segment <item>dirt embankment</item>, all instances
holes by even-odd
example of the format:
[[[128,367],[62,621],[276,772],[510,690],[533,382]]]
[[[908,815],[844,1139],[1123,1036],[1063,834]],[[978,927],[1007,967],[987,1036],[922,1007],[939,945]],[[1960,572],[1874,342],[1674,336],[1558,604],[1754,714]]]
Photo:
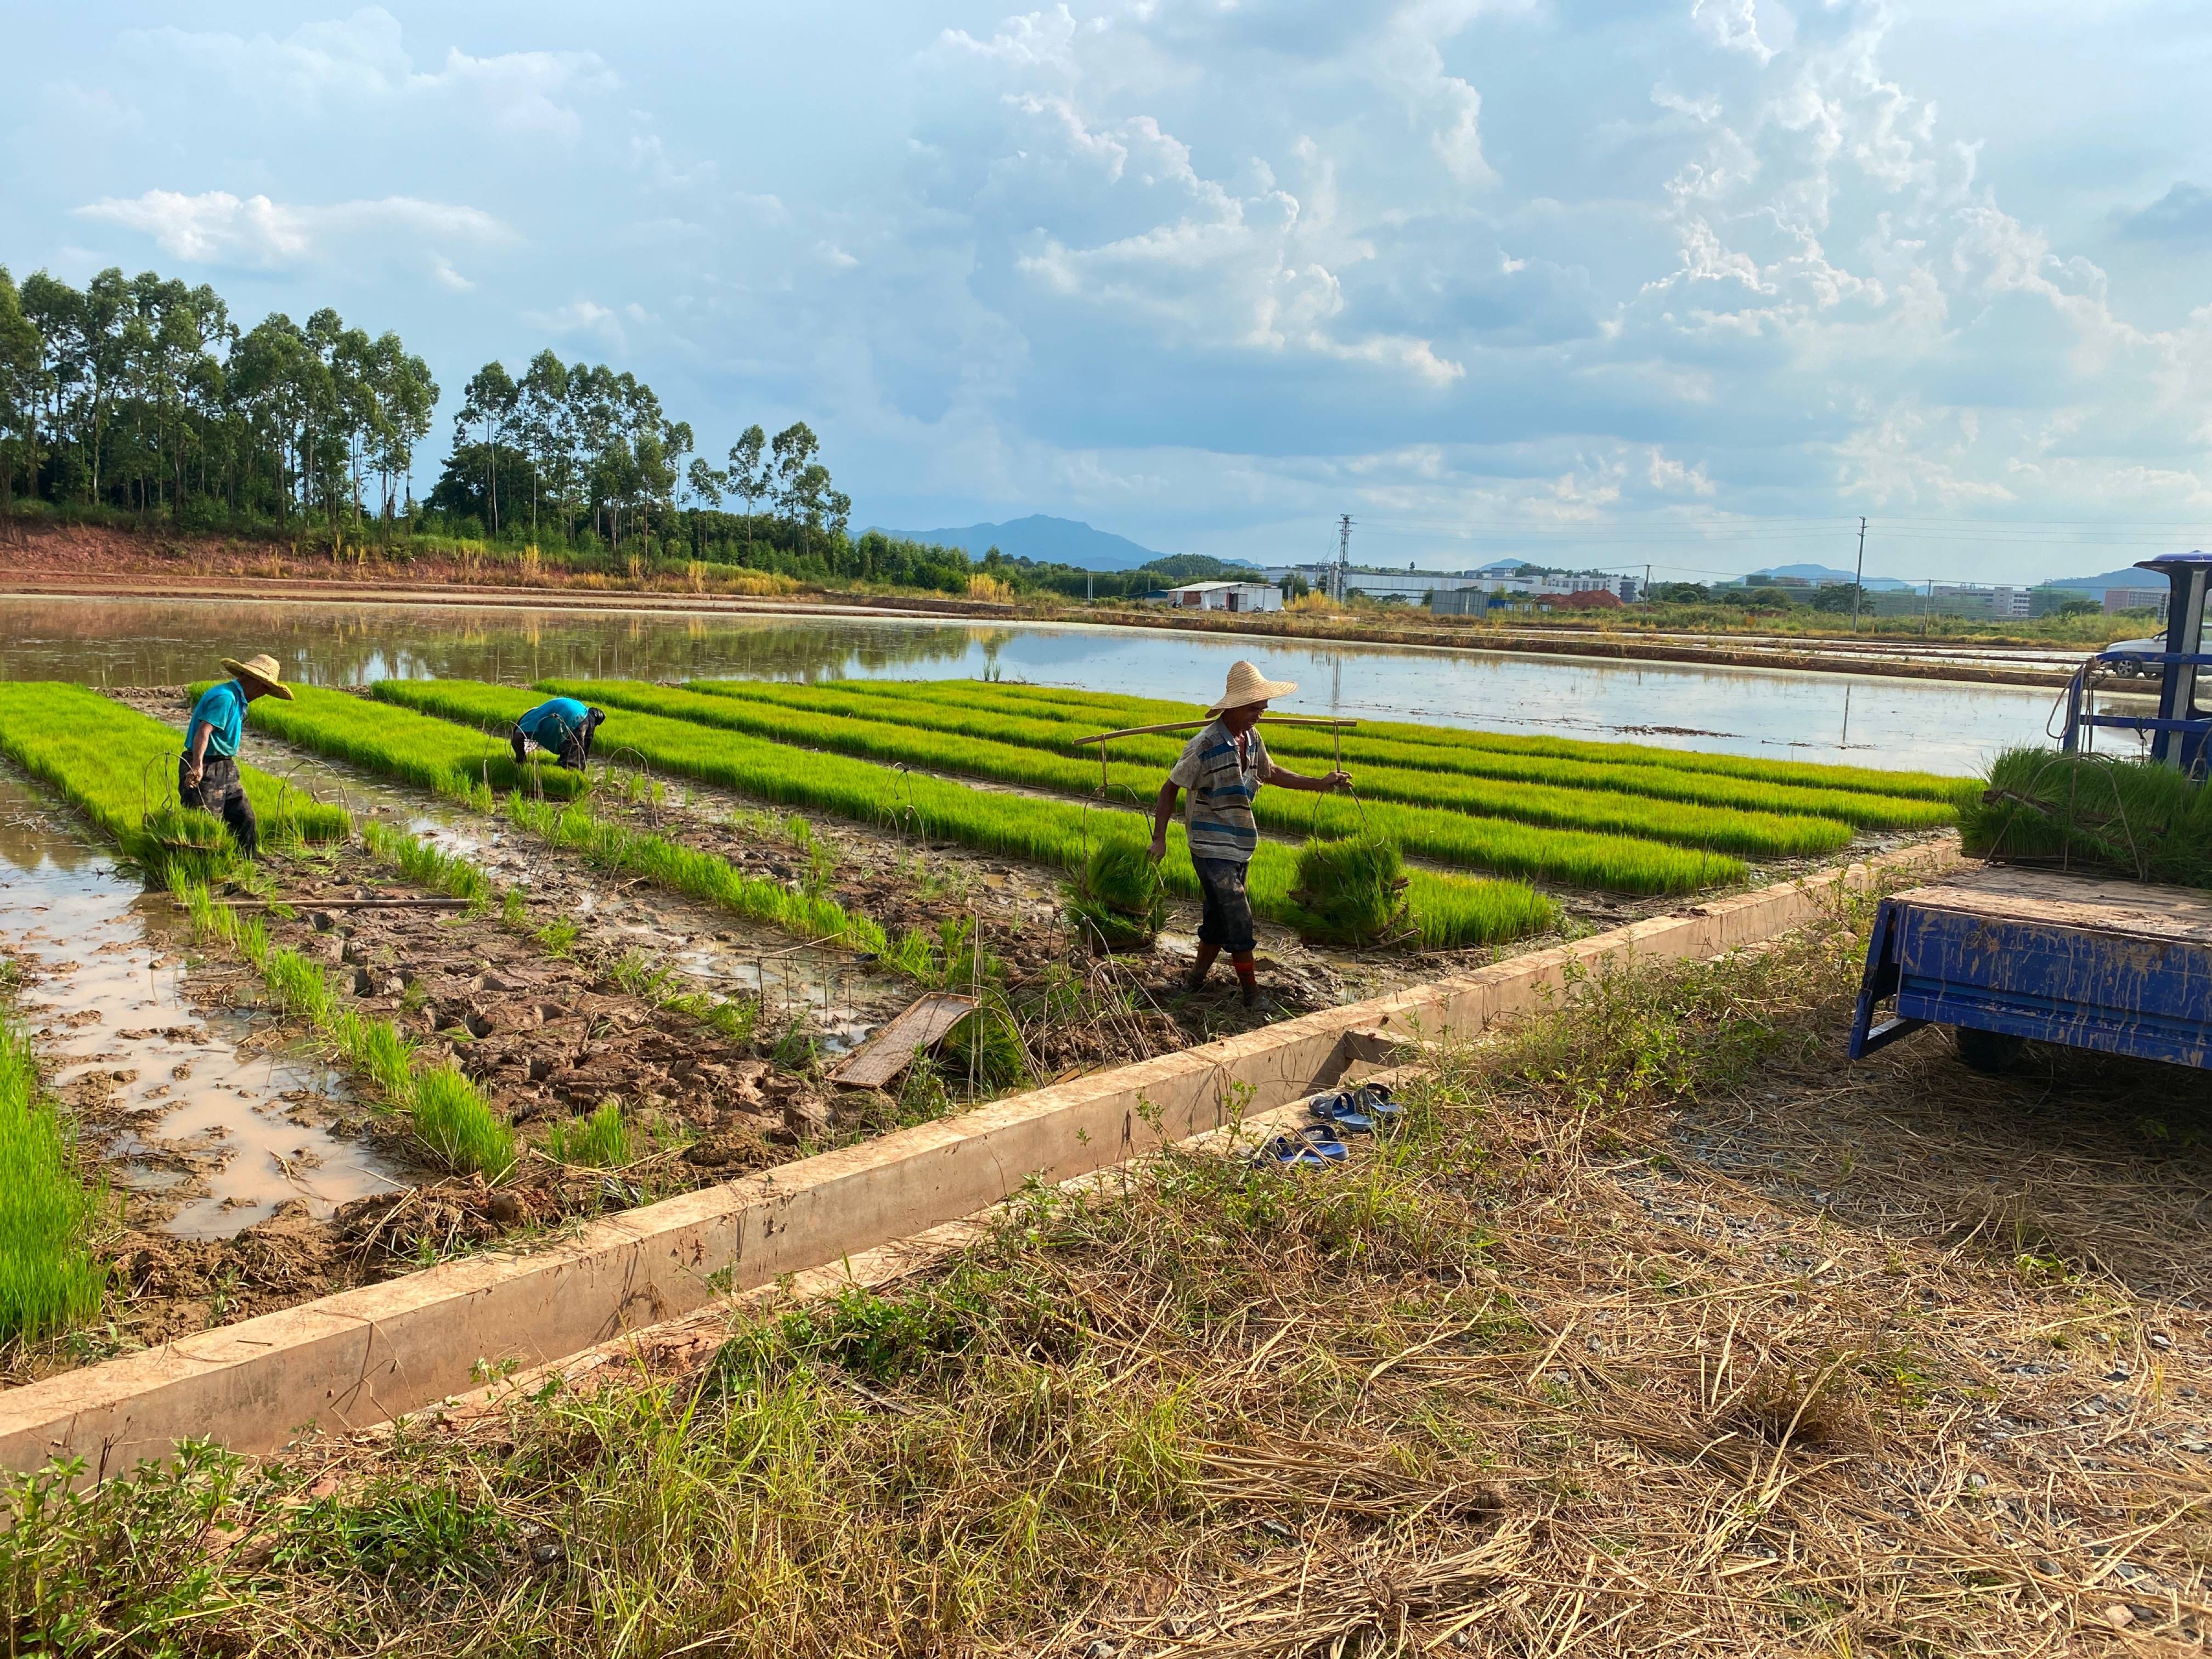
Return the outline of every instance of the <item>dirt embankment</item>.
[[[342,599],[465,605],[528,604],[536,607],[589,609],[618,602],[625,608],[758,611],[842,610],[982,619],[1056,621],[1316,642],[1428,647],[1620,661],[1786,670],[2049,688],[2064,684],[2071,664],[1959,660],[1960,641],[1921,654],[1910,641],[1745,639],[1591,628],[1505,629],[1406,606],[1386,613],[1213,613],[1130,605],[1080,605],[1030,594],[1017,605],[931,595],[887,595],[803,586],[725,567],[704,566],[698,577],[574,571],[434,554],[386,558],[372,545],[336,555],[319,544],[78,525],[17,524],[0,528],[0,586],[23,593],[182,597],[238,591],[264,599]]]

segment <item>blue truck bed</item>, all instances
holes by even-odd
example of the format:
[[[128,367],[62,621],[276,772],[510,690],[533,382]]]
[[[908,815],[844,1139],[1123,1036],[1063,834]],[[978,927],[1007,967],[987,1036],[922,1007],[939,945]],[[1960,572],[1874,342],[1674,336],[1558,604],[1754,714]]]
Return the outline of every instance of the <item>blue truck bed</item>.
[[[1881,901],[1850,1036],[1850,1053],[1855,1060],[1930,1023],[1960,1028],[1961,1053],[1972,1062],[2008,1040],[2030,1039],[2199,1067],[2212,1066],[2212,893],[2015,866],[1983,866]],[[1892,1015],[1875,1023],[1885,1003]]]

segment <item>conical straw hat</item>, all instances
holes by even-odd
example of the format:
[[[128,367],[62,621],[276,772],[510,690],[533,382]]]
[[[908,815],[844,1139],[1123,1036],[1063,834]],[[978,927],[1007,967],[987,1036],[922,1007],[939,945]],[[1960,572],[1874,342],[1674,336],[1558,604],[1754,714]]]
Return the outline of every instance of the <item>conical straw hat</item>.
[[[281,667],[273,657],[264,653],[243,662],[227,658],[220,660],[223,670],[243,681],[252,681],[261,692],[288,701],[294,700],[292,691],[281,683]]]
[[[1250,660],[1239,660],[1231,666],[1224,695],[1209,707],[1207,713],[1213,714],[1290,695],[1297,690],[1297,682],[1266,680]]]

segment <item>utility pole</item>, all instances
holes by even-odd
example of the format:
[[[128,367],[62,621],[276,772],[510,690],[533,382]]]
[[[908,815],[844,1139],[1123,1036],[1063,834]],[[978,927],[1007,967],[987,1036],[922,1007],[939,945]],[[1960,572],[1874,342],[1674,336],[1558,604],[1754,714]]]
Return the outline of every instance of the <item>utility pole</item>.
[[[1344,600],[1349,539],[1355,522],[1349,514],[1340,514],[1339,526],[1340,550],[1334,574],[1334,592],[1331,597],[1334,602],[1340,605]]]
[[[1648,605],[1651,600],[1651,592],[1652,565],[1647,562],[1645,582],[1639,592],[1639,601]]]
[[[1095,574],[1086,569],[1086,604],[1095,601]]]
[[[1863,558],[1867,523],[1865,517],[1862,516],[1859,523],[1857,562],[1855,574],[1851,628],[1852,632],[1856,633],[1858,628],[1863,591]]]

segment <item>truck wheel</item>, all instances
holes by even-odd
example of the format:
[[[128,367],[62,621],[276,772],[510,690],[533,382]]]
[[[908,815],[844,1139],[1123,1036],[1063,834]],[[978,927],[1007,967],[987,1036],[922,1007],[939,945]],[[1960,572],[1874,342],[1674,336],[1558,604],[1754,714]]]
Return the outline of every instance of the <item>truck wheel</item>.
[[[1953,1028],[1952,1033],[1960,1059],[1968,1068],[1986,1075],[2002,1075],[2010,1072],[2022,1057],[2026,1040],[2017,1036],[1961,1026]]]

